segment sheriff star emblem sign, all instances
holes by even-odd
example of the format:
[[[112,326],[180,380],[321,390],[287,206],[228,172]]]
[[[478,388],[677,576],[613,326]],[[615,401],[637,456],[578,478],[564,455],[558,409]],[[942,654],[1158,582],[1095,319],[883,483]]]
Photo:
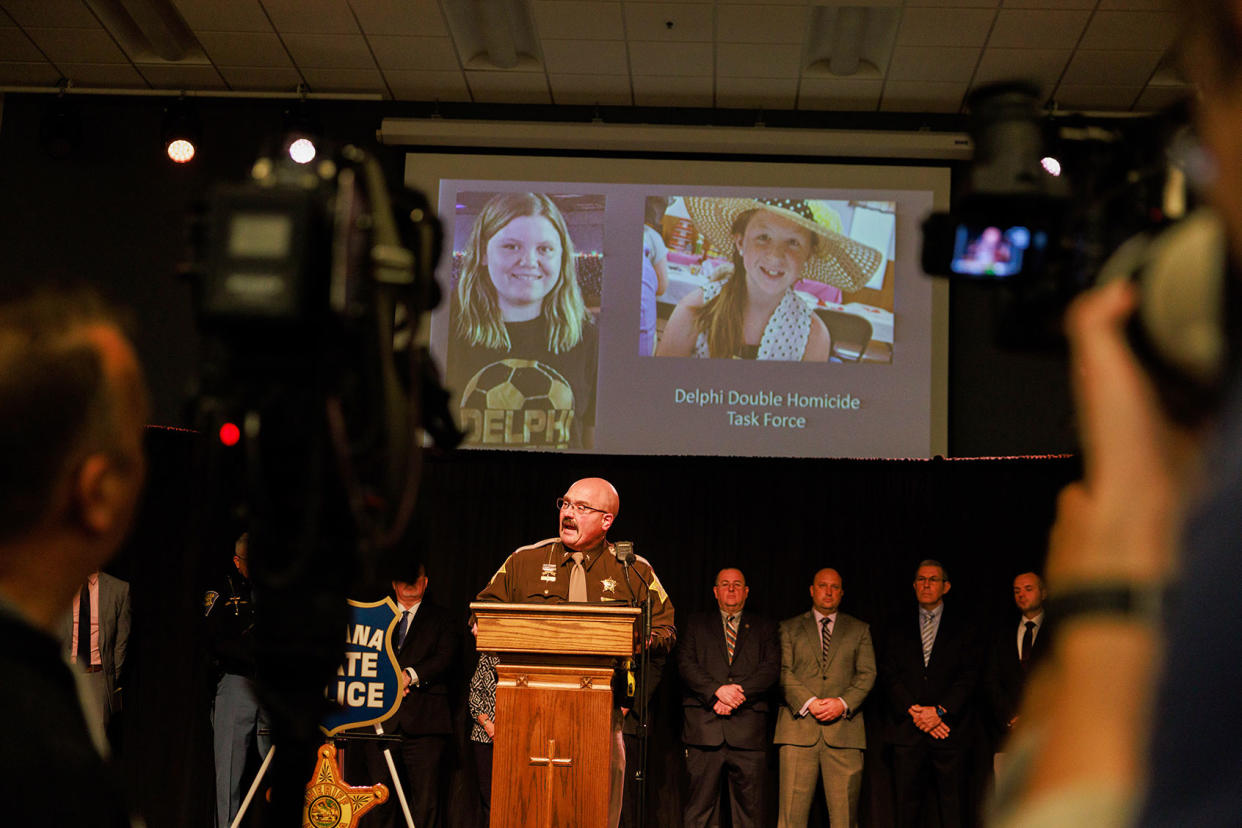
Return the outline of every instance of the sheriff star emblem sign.
[[[371,786],[349,786],[342,780],[334,745],[324,744],[318,751],[319,759],[305,794],[305,804],[302,824],[303,828],[355,828],[360,817],[376,805],[388,799],[388,789],[382,782]]]
[[[606,578],[601,581],[604,592],[615,592],[617,582],[611,578]]]

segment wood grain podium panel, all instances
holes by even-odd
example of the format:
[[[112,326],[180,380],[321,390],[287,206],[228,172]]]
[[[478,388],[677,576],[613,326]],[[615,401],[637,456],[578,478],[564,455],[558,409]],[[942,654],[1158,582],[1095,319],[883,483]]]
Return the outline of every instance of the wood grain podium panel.
[[[607,828],[613,777],[613,721],[612,674],[619,661],[634,654],[640,609],[596,604],[515,604],[477,602],[470,605],[477,621],[477,649],[498,653],[491,828]]]
[[[470,606],[478,621],[477,646],[480,651],[542,653],[628,657],[634,652],[638,634],[638,620],[642,610],[625,606],[613,606],[594,604],[501,604],[477,601]]]
[[[549,828],[553,826],[579,826],[583,828],[607,828],[610,791],[612,748],[610,668],[570,668],[497,665],[496,745],[494,759],[491,828]]]

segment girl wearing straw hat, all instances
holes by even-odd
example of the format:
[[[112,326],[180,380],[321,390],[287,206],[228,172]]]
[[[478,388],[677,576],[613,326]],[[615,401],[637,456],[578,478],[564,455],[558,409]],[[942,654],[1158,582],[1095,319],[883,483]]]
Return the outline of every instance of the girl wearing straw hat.
[[[657,355],[708,358],[734,358],[797,361],[827,361],[831,352],[831,337],[825,325],[791,287],[802,277],[820,281],[850,293],[865,285],[882,261],[882,254],[819,222],[806,199],[709,198],[686,197],[685,206],[697,229],[719,250],[733,250],[732,265],[719,268],[707,285],[688,294],[678,303],[658,344]]]

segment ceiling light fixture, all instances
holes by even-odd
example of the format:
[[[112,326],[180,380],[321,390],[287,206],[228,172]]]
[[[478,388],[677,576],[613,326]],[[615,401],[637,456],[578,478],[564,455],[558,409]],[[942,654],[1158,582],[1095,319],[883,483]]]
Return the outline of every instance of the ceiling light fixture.
[[[169,159],[178,164],[187,164],[196,157],[201,139],[201,127],[195,112],[189,102],[182,98],[166,109],[162,128],[164,149]]]

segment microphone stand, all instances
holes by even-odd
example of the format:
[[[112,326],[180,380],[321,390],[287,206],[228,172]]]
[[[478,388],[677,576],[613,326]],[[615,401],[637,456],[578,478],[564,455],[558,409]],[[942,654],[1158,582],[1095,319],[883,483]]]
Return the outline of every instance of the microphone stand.
[[[650,585],[640,574],[636,573],[646,589],[642,605],[642,645],[639,655],[637,688],[634,711],[638,724],[638,752],[633,780],[637,805],[634,824],[639,828],[646,828],[646,796],[649,720],[648,698],[647,688],[650,656],[649,649],[652,625]],[[622,542],[617,545],[622,548],[617,557],[622,564],[627,586],[631,596],[630,607],[638,606],[638,600],[630,580],[630,561],[633,556],[632,543]]]

